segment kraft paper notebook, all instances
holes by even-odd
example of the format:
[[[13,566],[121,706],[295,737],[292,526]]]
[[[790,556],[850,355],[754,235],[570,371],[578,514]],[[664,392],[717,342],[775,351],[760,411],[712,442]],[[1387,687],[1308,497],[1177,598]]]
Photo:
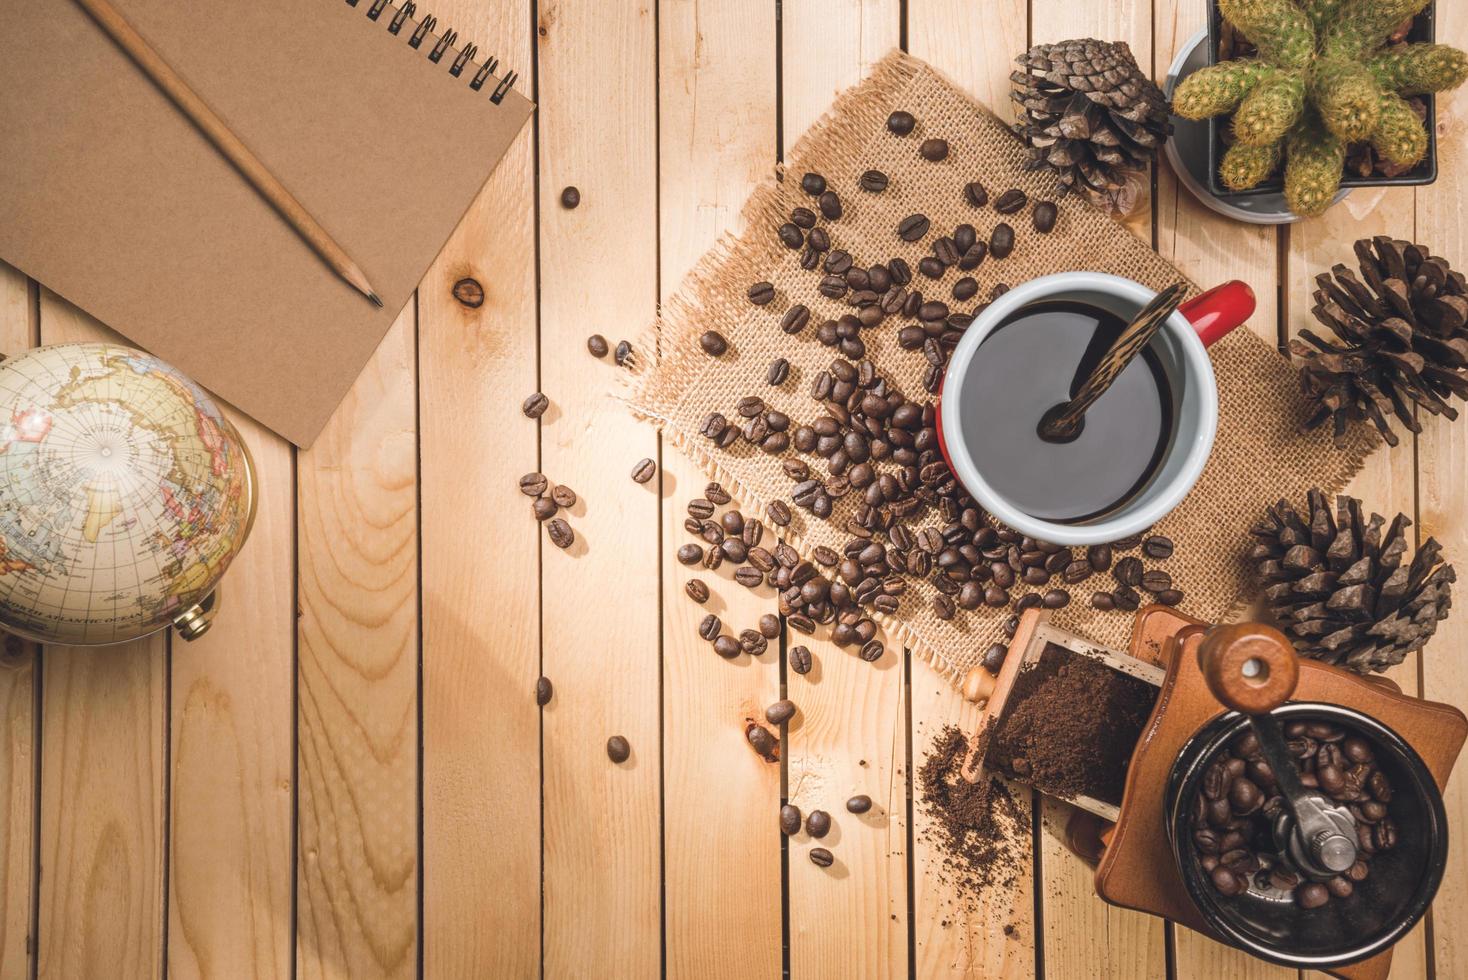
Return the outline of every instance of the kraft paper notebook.
[[[307,446],[320,432],[532,110],[531,102],[504,83],[507,70],[434,18],[381,0],[117,0],[115,6],[357,261],[386,303],[378,310],[336,275],[73,0],[23,0],[0,11],[0,256],[298,445]]]

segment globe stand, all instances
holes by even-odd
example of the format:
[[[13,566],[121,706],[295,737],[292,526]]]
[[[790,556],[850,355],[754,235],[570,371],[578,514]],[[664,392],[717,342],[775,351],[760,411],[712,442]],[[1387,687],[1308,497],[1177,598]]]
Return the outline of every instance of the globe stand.
[[[219,603],[217,588],[211,591],[198,603],[181,613],[171,623],[185,641],[192,641],[204,635],[209,629],[217,612]]]

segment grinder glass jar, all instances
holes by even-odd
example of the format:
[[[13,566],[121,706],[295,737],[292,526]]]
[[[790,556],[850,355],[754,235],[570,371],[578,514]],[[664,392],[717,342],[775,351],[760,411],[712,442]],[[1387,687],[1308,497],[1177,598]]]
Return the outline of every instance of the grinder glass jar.
[[[1446,823],[1441,799],[1429,772],[1415,752],[1394,732],[1365,715],[1335,705],[1298,703],[1275,710],[1293,751],[1302,764],[1309,749],[1310,765],[1299,765],[1306,787],[1354,809],[1361,860],[1343,875],[1315,881],[1279,857],[1264,810],[1282,807],[1266,765],[1261,769],[1246,717],[1227,713],[1203,728],[1184,746],[1170,779],[1166,800],[1172,848],[1189,895],[1211,927],[1227,939],[1261,957],[1289,966],[1320,968],[1354,962],[1382,951],[1406,933],[1425,911],[1441,879],[1446,856]]]

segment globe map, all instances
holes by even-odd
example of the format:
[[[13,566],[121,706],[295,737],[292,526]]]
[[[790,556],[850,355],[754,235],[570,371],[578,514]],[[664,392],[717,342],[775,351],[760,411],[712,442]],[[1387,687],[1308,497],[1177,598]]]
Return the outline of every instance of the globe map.
[[[155,631],[206,597],[243,543],[253,516],[254,487],[249,457],[236,431],[207,393],[175,369],[148,354],[117,345],[94,343],[41,347],[0,362],[0,628],[35,639],[74,644],[118,643]]]

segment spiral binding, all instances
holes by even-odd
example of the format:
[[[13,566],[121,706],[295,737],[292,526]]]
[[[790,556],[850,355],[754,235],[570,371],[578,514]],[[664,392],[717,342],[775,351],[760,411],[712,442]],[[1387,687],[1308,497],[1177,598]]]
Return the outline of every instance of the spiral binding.
[[[412,0],[402,0],[402,5],[396,8],[387,24],[388,33],[399,37],[405,25],[411,22],[418,6]],[[447,69],[452,77],[461,77],[466,68],[472,65],[479,50],[477,45],[469,43],[454,56]],[[430,61],[437,64],[452,50],[459,36],[458,31],[446,30],[426,53]],[[420,49],[425,39],[434,32],[438,22],[437,18],[426,14],[422,21],[417,21],[407,40],[410,47]],[[499,65],[499,59],[489,54],[484,64],[478,67],[469,82],[470,89],[478,93],[493,76]],[[511,70],[496,84],[489,97],[491,102],[499,104],[518,79],[518,74]],[[369,19],[376,22],[391,5],[391,0],[368,0],[365,10]],[[361,6],[362,0],[345,0],[348,6],[355,8]]]

